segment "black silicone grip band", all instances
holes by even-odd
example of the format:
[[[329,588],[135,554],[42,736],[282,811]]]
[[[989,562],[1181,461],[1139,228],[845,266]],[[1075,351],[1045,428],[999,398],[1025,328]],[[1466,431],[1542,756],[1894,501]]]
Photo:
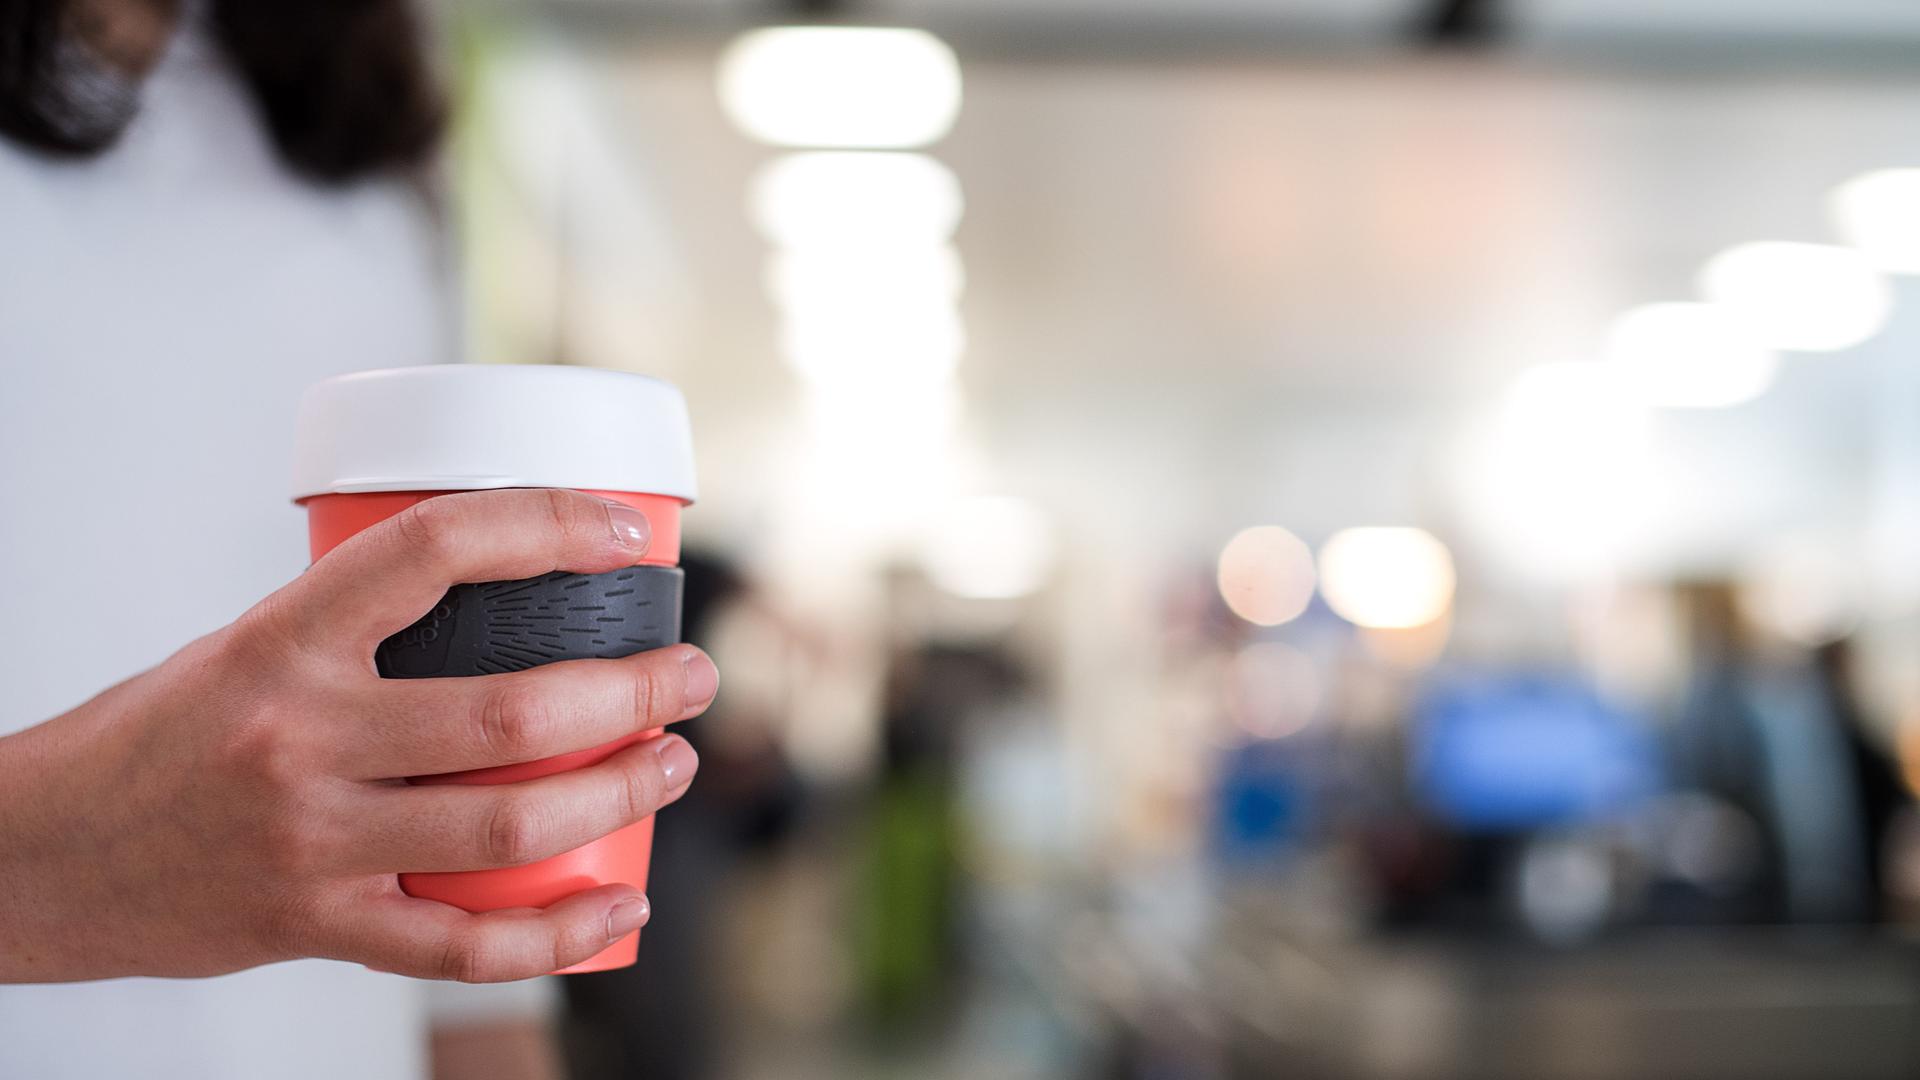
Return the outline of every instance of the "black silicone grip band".
[[[595,575],[558,572],[523,580],[456,585],[425,617],[379,644],[375,656],[378,674],[392,679],[498,674],[569,659],[621,657],[679,642],[683,574],[674,567],[639,566]]]

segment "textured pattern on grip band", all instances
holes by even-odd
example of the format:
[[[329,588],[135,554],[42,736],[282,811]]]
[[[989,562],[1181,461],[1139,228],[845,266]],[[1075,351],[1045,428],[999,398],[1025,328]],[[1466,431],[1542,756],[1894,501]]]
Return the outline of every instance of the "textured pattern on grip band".
[[[381,643],[374,654],[379,674],[392,679],[495,674],[525,669],[557,661],[586,658],[617,658],[679,642],[683,572],[673,567],[639,566],[595,575],[558,572],[523,580],[458,585],[449,590],[431,612]]]

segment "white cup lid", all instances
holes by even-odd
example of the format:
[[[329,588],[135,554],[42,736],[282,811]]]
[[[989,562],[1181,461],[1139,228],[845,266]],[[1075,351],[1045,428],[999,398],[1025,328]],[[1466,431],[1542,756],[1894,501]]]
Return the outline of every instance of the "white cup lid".
[[[637,374],[555,365],[446,364],[359,372],[326,379],[307,388],[298,408],[295,436],[294,499],[330,493],[523,487],[562,487],[665,495],[692,502],[695,488],[690,426],[684,398],[672,384]]]

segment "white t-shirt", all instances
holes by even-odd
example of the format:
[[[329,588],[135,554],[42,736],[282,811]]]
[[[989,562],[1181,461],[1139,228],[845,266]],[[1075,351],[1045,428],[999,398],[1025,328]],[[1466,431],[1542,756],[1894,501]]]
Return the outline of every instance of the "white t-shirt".
[[[303,385],[339,371],[449,360],[453,352],[444,251],[427,202],[403,184],[379,182],[334,191],[303,183],[277,160],[242,88],[202,37],[180,35],[145,89],[143,111],[117,147],[95,160],[55,163],[0,141],[0,583],[0,734],[24,728],[65,710],[226,622],[301,571],[307,559],[303,518],[288,501],[290,420]],[[0,986],[0,1078],[401,1079],[426,1073],[420,984],[347,965],[310,960],[208,980],[131,979],[48,986]]]

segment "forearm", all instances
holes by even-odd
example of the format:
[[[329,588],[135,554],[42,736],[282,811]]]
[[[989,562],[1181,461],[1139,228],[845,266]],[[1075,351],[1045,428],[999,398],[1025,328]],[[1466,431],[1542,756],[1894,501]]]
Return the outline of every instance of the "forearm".
[[[64,715],[0,740],[0,983],[69,981],[151,973],[172,946],[161,922],[151,918],[159,890],[153,854],[138,838],[152,833],[134,829],[132,818],[164,818],[164,807],[143,801],[138,770],[130,767],[140,752],[130,724],[117,712],[131,706],[142,676],[115,687]]]
[[[60,981],[83,976],[72,972],[71,944],[55,918],[60,868],[52,848],[46,803],[57,795],[46,788],[45,779],[57,771],[49,760],[48,726],[43,725],[0,739],[0,983]]]

